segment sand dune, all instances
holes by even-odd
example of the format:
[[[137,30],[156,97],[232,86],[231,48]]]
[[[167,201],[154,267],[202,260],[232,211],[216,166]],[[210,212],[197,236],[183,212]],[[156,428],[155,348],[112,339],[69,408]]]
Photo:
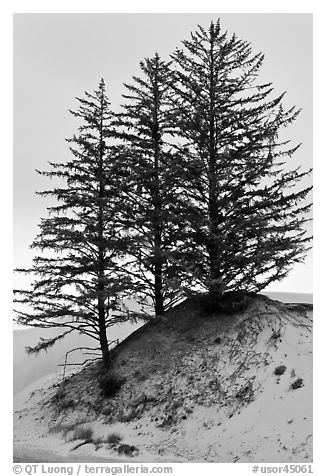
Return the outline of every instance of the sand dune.
[[[246,311],[229,315],[218,313],[206,316],[197,300],[189,300],[168,313],[164,319],[143,328],[126,340],[116,349],[113,370],[124,383],[114,398],[105,395],[98,384],[99,368],[95,364],[87,366],[66,381],[63,389],[58,375],[46,376],[22,390],[15,398],[15,458],[28,457],[30,462],[36,457],[35,448],[39,448],[41,458],[47,458],[49,450],[64,462],[70,457],[75,461],[84,461],[85,455],[91,462],[93,457],[116,458],[118,449],[109,445],[108,434],[117,433],[121,436],[123,445],[136,448],[139,455],[132,461],[164,462],[228,462],[303,463],[312,461],[312,309],[306,306],[290,306],[261,297],[252,298]],[[76,429],[91,429],[92,439],[75,451],[76,441],[71,438]]]

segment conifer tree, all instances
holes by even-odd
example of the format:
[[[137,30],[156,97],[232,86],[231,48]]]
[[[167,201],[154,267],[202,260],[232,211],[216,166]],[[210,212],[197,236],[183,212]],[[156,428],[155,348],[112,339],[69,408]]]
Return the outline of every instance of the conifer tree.
[[[283,137],[283,129],[294,122],[300,111],[295,107],[286,110],[282,104],[284,94],[274,98],[272,84],[260,84],[257,79],[265,56],[261,53],[253,54],[251,44],[221,31],[219,20],[206,30],[200,26],[171,57],[174,62],[174,71],[172,79],[174,112],[174,121],[180,136],[180,144],[185,158],[182,182],[188,183],[183,187],[184,201],[187,205],[187,237],[182,248],[183,256],[192,272],[196,283],[218,295],[228,291],[244,290],[258,292],[272,282],[284,278],[295,262],[303,261],[311,239],[307,234],[305,225],[310,206],[306,198],[311,187],[300,188],[300,181],[311,171],[303,171],[298,167],[289,167],[288,163],[298,148]]]
[[[31,275],[35,278],[30,290],[16,290],[16,302],[28,306],[27,310],[19,306],[17,320],[21,324],[43,328],[55,327],[64,331],[54,339],[48,341],[43,339],[34,350],[45,349],[70,332],[77,332],[85,334],[95,339],[104,361],[107,362],[109,347],[107,328],[125,319],[118,302],[129,283],[129,279],[119,271],[117,264],[125,252],[125,240],[121,235],[118,222],[121,204],[119,197],[119,174],[117,157],[119,153],[112,141],[115,136],[110,107],[103,78],[96,91],[91,94],[86,92],[84,98],[78,98],[79,106],[78,111],[70,111],[81,123],[77,135],[68,140],[72,156],[66,163],[50,163],[51,170],[38,173],[65,185],[57,185],[51,190],[38,192],[39,195],[54,197],[58,204],[49,208],[49,216],[41,221],[39,233],[31,247],[39,251],[31,268],[16,270]]]
[[[122,107],[122,113],[117,116],[117,124],[122,128],[121,136],[125,143],[124,166],[130,171],[124,189],[126,219],[125,223],[130,243],[128,250],[130,258],[126,264],[140,292],[140,301],[146,311],[146,304],[154,308],[155,316],[159,316],[182,297],[182,292],[180,288],[179,273],[180,266],[176,258],[177,243],[180,239],[180,221],[178,215],[180,204],[180,198],[177,192],[179,184],[176,171],[178,159],[178,153],[169,142],[172,132],[170,116],[170,76],[169,65],[156,54],[153,58],[146,59],[140,63],[142,77],[133,77],[133,84],[125,85],[128,91],[123,97],[125,101]]]

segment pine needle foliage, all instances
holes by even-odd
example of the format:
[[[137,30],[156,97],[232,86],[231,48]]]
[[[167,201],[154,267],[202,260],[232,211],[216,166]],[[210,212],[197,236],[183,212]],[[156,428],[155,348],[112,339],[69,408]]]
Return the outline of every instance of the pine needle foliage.
[[[128,319],[144,317],[143,313],[127,313],[123,305],[123,298],[137,293],[139,301],[151,316],[159,317],[189,292],[208,289],[210,302],[223,303],[222,295],[243,297],[247,293],[255,293],[284,278],[295,264],[303,261],[310,247],[311,237],[307,231],[311,205],[309,196],[312,186],[304,186],[311,171],[291,164],[300,145],[286,139],[285,131],[298,117],[301,109],[284,107],[284,94],[275,96],[272,84],[258,81],[265,55],[253,53],[250,43],[222,31],[220,21],[210,23],[208,30],[200,26],[166,62],[157,54],[140,62],[141,73],[125,86],[124,102],[120,114],[111,111],[103,79],[95,92],[78,99],[79,109],[71,112],[80,123],[77,135],[68,140],[72,156],[66,163],[50,163],[51,170],[38,173],[55,181],[55,188],[37,193],[55,198],[57,204],[49,208],[49,216],[41,220],[40,230],[31,247],[38,251],[31,268],[16,270],[35,277],[31,289],[15,290],[18,323],[43,328],[60,327],[64,332],[52,339],[44,339],[28,352],[45,351],[70,332],[83,333],[95,339],[106,363],[109,355],[108,327]]]
[[[91,94],[86,92],[84,98],[77,98],[79,105],[78,110],[70,111],[79,122],[78,134],[68,141],[71,152],[71,159],[65,163],[50,163],[51,170],[38,172],[60,184],[49,190],[38,192],[39,195],[53,197],[56,201],[56,205],[48,208],[49,216],[41,220],[40,230],[31,247],[38,251],[31,268],[16,270],[34,276],[34,281],[30,290],[15,290],[15,302],[20,304],[16,319],[20,324],[44,328],[56,327],[85,334],[95,339],[104,359],[109,355],[107,328],[125,319],[120,303],[120,298],[129,286],[129,278],[122,273],[117,264],[125,252],[126,244],[119,227],[119,218],[121,205],[119,184],[120,178],[117,159],[119,152],[116,146],[116,134],[112,122],[112,116],[103,78],[96,91]],[[47,341],[43,340],[37,347],[36,351],[46,347]],[[21,310],[24,304],[28,305],[28,311]]]
[[[153,309],[156,318],[174,304],[182,297],[180,274],[181,267],[176,255],[181,236],[180,207],[178,162],[180,158],[178,151],[171,142],[174,128],[170,115],[171,90],[169,65],[157,54],[151,58],[147,58],[140,62],[141,75],[133,78],[132,84],[125,84],[127,92],[123,96],[124,100],[121,113],[117,115],[117,120],[125,146],[124,165],[128,171],[127,184],[124,188],[126,218],[125,222],[130,244],[128,249],[129,257],[127,266],[140,291],[139,297],[144,309],[148,311],[147,304]]]
[[[172,84],[173,90],[174,122],[178,132],[184,157],[182,178],[184,201],[187,205],[184,213],[186,233],[180,252],[183,261],[188,263],[187,268],[192,270],[193,282],[219,295],[229,291],[243,290],[257,293],[273,282],[284,278],[295,263],[303,261],[311,239],[306,230],[311,205],[307,197],[312,187],[300,188],[300,183],[311,171],[302,171],[300,167],[289,167],[289,162],[299,147],[284,138],[284,129],[295,121],[301,111],[297,107],[284,108],[283,102],[284,94],[274,97],[272,83],[260,84],[258,78],[264,57],[261,53],[253,54],[251,44],[221,30],[220,21],[211,23],[207,30],[200,26],[171,57],[173,62]]]

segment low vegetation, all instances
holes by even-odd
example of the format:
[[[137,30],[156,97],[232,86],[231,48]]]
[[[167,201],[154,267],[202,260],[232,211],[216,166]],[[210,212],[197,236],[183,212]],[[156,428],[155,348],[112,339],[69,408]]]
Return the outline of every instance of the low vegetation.
[[[204,312],[208,314],[212,314],[217,312],[221,312],[232,315],[237,312],[244,312],[248,305],[248,294],[244,292],[238,291],[236,292],[228,292],[223,295],[216,293],[206,293],[200,296],[200,305]]]
[[[302,378],[298,378],[298,379],[294,381],[291,385],[292,390],[293,389],[297,389],[302,387],[303,385],[303,380]]]
[[[75,429],[70,439],[70,441],[81,440],[89,441],[92,440],[93,434],[93,430],[89,427],[80,427]]]
[[[286,369],[286,366],[285,365],[281,365],[277,367],[276,367],[274,371],[274,374],[278,376],[283,375]]]
[[[125,380],[117,375],[112,371],[109,371],[99,376],[99,385],[103,393],[106,397],[111,398],[115,396],[120,390]]]
[[[122,439],[120,435],[116,433],[112,433],[108,435],[106,439],[106,442],[112,445],[114,445],[118,444],[121,440]]]

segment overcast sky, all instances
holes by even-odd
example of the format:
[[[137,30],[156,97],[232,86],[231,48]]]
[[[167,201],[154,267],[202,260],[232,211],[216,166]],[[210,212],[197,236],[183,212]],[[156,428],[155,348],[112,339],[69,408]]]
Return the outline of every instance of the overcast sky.
[[[35,195],[35,191],[52,185],[35,173],[35,169],[46,170],[48,161],[64,161],[70,157],[65,137],[71,137],[76,131],[76,121],[67,111],[76,107],[75,97],[96,88],[101,77],[105,79],[113,108],[119,107],[124,82],[129,82],[132,75],[139,74],[139,61],[158,52],[165,60],[196,28],[197,24],[207,27],[212,20],[222,19],[222,28],[252,43],[253,51],[265,53],[265,60],[260,78],[262,82],[274,82],[275,94],[287,91],[285,106],[297,105],[303,109],[296,123],[287,130],[289,138],[303,143],[294,160],[294,165],[301,164],[306,168],[312,167],[312,14],[307,14],[15,14],[14,19],[14,266],[19,267],[31,265],[33,254],[29,247],[38,230],[37,226],[41,217],[46,215],[47,200]],[[271,290],[302,292],[312,292],[312,262],[310,254],[305,265],[298,265],[283,282],[274,284]],[[16,285],[24,285],[20,276]]]

